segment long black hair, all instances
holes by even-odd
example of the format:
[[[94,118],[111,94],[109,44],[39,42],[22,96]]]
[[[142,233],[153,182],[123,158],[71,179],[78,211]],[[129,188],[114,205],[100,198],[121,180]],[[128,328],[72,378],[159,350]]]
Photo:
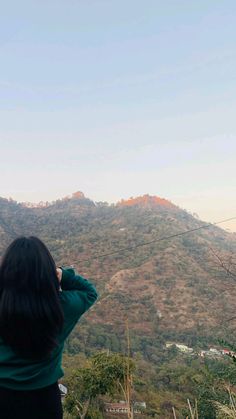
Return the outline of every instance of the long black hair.
[[[59,282],[57,277],[56,266],[54,261],[49,251],[43,242],[36,237],[19,237],[12,242],[6,251],[0,266],[0,336],[4,342],[11,347],[13,351],[26,358],[41,358],[47,356],[57,345],[56,337],[61,330],[63,325],[63,314],[59,298]]]

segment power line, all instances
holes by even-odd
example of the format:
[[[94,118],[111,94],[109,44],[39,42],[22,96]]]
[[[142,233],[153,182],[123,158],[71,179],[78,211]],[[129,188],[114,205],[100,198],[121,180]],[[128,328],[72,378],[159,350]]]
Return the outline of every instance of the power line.
[[[184,231],[178,233],[152,240],[147,242],[139,243],[139,244],[127,247],[121,248],[111,252],[103,254],[97,254],[96,256],[96,252],[90,259],[80,259],[80,262],[87,262],[92,260],[93,259],[98,259],[102,258],[116,254],[131,250],[148,245],[166,240],[167,240],[185,235],[194,232],[198,231],[202,229],[210,228],[210,227],[224,223],[229,221],[236,220],[236,216],[230,218],[224,219],[217,222],[208,224],[195,228]]]

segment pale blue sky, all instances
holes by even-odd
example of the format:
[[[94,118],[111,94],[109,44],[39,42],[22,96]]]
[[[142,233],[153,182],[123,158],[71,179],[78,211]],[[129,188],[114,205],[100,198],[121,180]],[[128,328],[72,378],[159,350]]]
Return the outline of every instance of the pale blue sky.
[[[1,162],[0,195],[22,201],[54,200],[80,189],[91,199],[113,201],[146,193],[162,196],[199,215],[203,220],[214,221],[236,215],[236,195],[235,166],[236,144],[236,7],[235,0],[164,0],[105,0],[69,0],[9,1],[1,5],[0,24],[0,140]],[[236,223],[230,223],[224,226],[236,230]]]

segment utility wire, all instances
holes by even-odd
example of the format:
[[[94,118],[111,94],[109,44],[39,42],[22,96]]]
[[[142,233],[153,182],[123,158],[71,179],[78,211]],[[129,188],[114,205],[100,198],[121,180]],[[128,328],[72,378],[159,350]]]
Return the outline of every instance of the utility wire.
[[[198,230],[209,228],[216,225],[224,223],[229,221],[236,220],[236,216],[230,218],[221,220],[217,222],[203,225],[199,227],[191,229],[174,234],[167,236],[162,237],[146,242],[140,243],[136,245],[131,246],[118,249],[114,251],[103,254],[96,254],[96,253],[89,259],[80,259],[80,262],[87,262],[92,260],[93,259],[98,259],[102,258],[127,251],[137,249],[135,248],[142,247],[148,245],[166,240],[167,240],[185,235],[193,232],[200,231]]]

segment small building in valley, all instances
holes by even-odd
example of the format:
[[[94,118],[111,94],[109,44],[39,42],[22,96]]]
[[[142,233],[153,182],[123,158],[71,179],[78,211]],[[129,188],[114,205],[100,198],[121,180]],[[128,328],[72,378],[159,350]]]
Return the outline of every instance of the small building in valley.
[[[105,412],[115,414],[127,414],[128,412],[128,404],[124,401],[119,401],[121,402],[113,403],[105,403]],[[141,414],[146,407],[146,402],[134,402],[133,405],[133,412],[136,414]]]
[[[175,347],[180,351],[184,353],[193,353],[193,348],[191,348],[186,345],[173,342],[168,342],[170,343],[166,343],[166,347],[168,348],[173,346],[177,346]]]

